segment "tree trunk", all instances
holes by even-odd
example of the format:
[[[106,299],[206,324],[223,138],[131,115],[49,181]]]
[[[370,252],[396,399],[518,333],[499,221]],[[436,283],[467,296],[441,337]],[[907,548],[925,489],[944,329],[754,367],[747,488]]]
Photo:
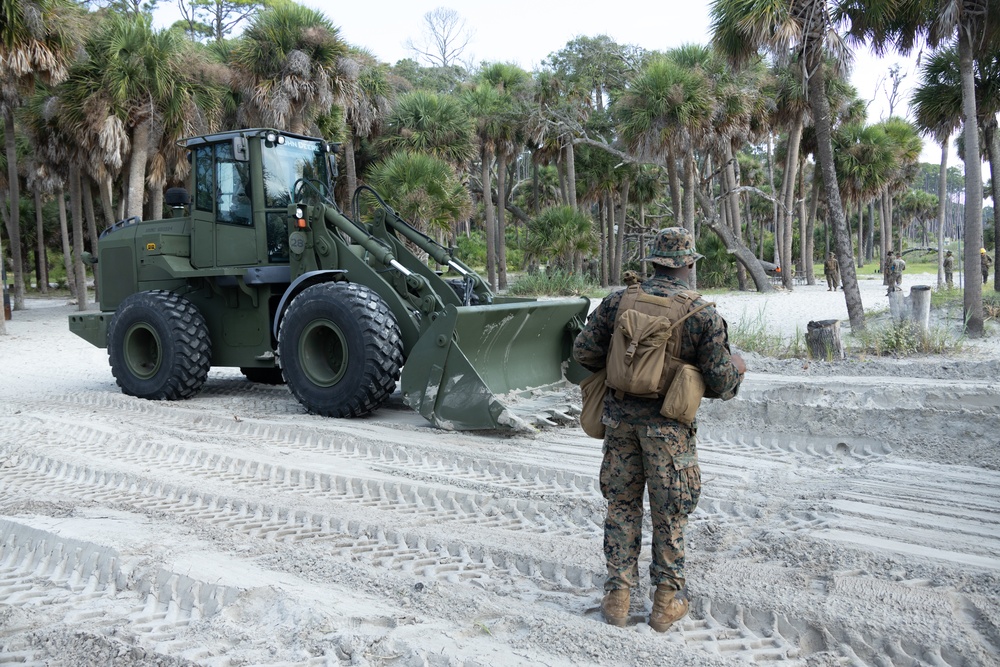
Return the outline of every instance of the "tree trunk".
[[[566,146],[566,176],[569,205],[575,209],[577,208],[576,174],[575,165],[575,152],[573,142],[569,141]]]
[[[105,229],[113,225],[115,221],[115,210],[113,204],[113,184],[110,174],[104,173],[98,180],[104,219]]]
[[[812,182],[810,207],[809,208],[807,226],[807,258],[808,260],[807,269],[808,285],[816,285],[816,280],[814,268],[815,254],[814,242],[815,230],[815,222],[817,217],[819,194],[821,188],[819,168],[816,164],[814,171]],[[824,254],[824,262],[827,255],[828,254]]]
[[[87,299],[86,274],[82,257],[84,250],[84,232],[82,202],[81,175],[79,166],[70,166],[70,189],[71,219],[73,230],[73,267],[77,291],[78,309],[82,311],[87,309]]]
[[[23,271],[23,250],[21,246],[19,209],[20,203],[16,148],[16,138],[14,124],[13,110],[9,105],[4,107],[5,148],[8,172],[8,195],[9,213],[6,217],[6,222],[12,262],[14,286],[13,297],[13,310],[17,311],[25,309],[25,287]]]
[[[599,228],[600,230],[600,260],[599,273],[601,286],[605,288],[609,287],[608,260],[608,226],[607,221],[608,215],[606,201],[606,197],[600,197],[598,205]]]
[[[483,200],[485,215],[486,256],[488,281],[493,291],[497,291],[496,260],[496,246],[495,242],[496,234],[493,204],[492,199],[492,182],[490,166],[492,161],[492,153],[487,149],[482,150],[481,175],[483,190]]]
[[[773,196],[776,191],[774,180],[774,157],[773,136],[769,131],[767,139],[767,160],[768,178],[770,189]],[[780,235],[779,230],[779,205],[780,197],[777,197],[772,200],[772,227],[775,236],[774,255],[774,263],[778,265],[779,259],[777,256],[779,247],[778,240]],[[762,218],[760,235],[761,243],[761,256],[763,259],[764,253],[764,223]]]
[[[567,182],[565,171],[564,159],[557,162],[557,172],[559,180],[559,184],[562,203],[564,205],[569,205],[569,198]]]
[[[696,167],[693,154],[689,151],[684,158],[684,220],[685,226],[693,239],[697,240],[695,227],[694,212],[694,207],[696,184]],[[690,289],[697,289],[697,262],[690,271],[689,278],[689,285]]]
[[[683,215],[683,208],[681,196],[681,188],[677,159],[674,148],[672,144],[668,144],[667,153],[667,168],[671,205],[674,221],[673,226],[684,226]]]
[[[858,201],[857,205],[858,217],[858,247],[857,266],[860,270],[864,265],[864,230],[863,217],[864,207],[862,203]]]
[[[631,184],[630,179],[625,177],[621,186],[621,215],[618,222],[618,229],[616,237],[615,255],[613,264],[612,283],[616,285],[621,284],[621,277],[623,266],[624,243],[627,218],[627,210]]]
[[[989,119],[986,137],[990,167],[992,195],[994,206],[993,222],[994,226],[994,267],[1000,268],[1000,215],[997,209],[1000,208],[996,203],[1000,201],[1000,151],[1000,132],[998,132],[995,117]],[[994,270],[994,291],[1000,291],[1000,279],[996,270]]]
[[[867,228],[865,242],[865,262],[871,262],[874,258],[874,230],[876,217],[875,212],[874,198],[868,201],[869,215],[869,222]]]
[[[149,147],[149,140],[151,121],[147,119],[140,122],[135,128],[132,139],[132,153],[129,166],[129,183],[127,207],[125,217],[142,216],[145,188],[145,176]]]
[[[497,157],[497,205],[496,222],[497,230],[496,234],[497,252],[498,287],[502,290],[507,290],[506,236],[505,207],[507,194],[506,190],[507,168],[507,155],[500,153]]]
[[[800,278],[808,280],[812,272],[811,268],[812,266],[811,258],[807,258],[807,230],[805,169],[803,164],[799,170],[799,184],[798,215],[799,221],[800,243],[799,261],[802,272]]]
[[[984,330],[984,319],[982,295],[982,281],[978,279],[979,251],[983,243],[981,154],[976,109],[973,44],[974,32],[970,26],[959,25],[959,57],[964,125],[965,156],[965,173],[964,256],[965,278],[963,312],[967,335],[974,338],[982,337]]]
[[[61,186],[57,192],[59,208],[60,229],[63,253],[63,260],[66,278],[67,286],[71,294],[75,299],[77,295],[76,279],[74,273],[72,258],[72,251],[70,243],[64,190]]]
[[[759,260],[747,247],[737,240],[731,229],[720,221],[718,213],[715,209],[711,200],[699,189],[695,193],[705,217],[704,224],[717,234],[726,247],[727,251],[735,256],[738,262],[745,266],[759,293],[765,293],[774,292],[773,287]]]
[[[81,172],[81,182],[85,219],[87,223],[91,252],[96,258],[98,251],[98,244],[99,234],[96,221],[93,197],[93,183],[89,176]],[[158,191],[160,203],[159,208],[154,210],[162,211],[163,187],[155,189]],[[95,300],[99,300],[98,288],[96,278],[95,281]]]
[[[38,273],[38,285],[39,291],[43,294],[48,294],[48,289],[49,277],[47,261],[47,255],[44,236],[44,226],[41,195],[37,186],[34,190],[34,197],[36,221],[37,251]]]
[[[645,238],[645,206],[640,200],[639,207],[639,224],[640,230],[638,238],[638,242],[640,262],[640,272],[642,276],[645,276],[647,271],[647,263],[645,260],[647,253]]]
[[[794,202],[799,158],[799,150],[803,129],[804,121],[801,114],[791,129],[789,136],[782,190],[783,202],[780,218],[782,231],[781,246],[778,263],[782,270],[782,283],[786,289],[792,289],[793,268],[795,263],[792,254]]]
[[[357,179],[355,155],[354,140],[354,135],[350,124],[345,123],[345,134],[344,139],[341,145],[344,152],[345,178],[345,191],[341,207],[343,211],[350,212],[354,193],[357,187]]]
[[[92,181],[86,174],[82,174],[81,181],[84,213],[87,226],[87,232],[90,243],[91,253],[97,254],[99,232],[97,228],[93,195]]]
[[[740,206],[740,198],[737,191],[738,181],[734,163],[735,161],[731,145],[727,142],[725,148],[725,155],[726,163],[722,178],[728,197],[730,217],[730,226],[737,241],[743,244],[742,229],[742,222]],[[737,261],[737,273],[738,289],[742,291],[747,291],[747,277],[745,267]]]
[[[834,160],[831,131],[831,112],[828,98],[826,94],[825,76],[822,67],[816,67],[808,83],[810,100],[817,137],[817,148],[827,203],[827,214],[833,229],[834,243],[841,270],[841,279],[852,332],[856,333],[865,329],[864,309],[857,280],[857,275],[852,260],[850,233],[844,216]]]
[[[945,284],[943,272],[944,246],[944,231],[946,219],[947,195],[947,178],[948,144],[950,137],[946,136],[942,142],[942,153],[939,170],[938,189],[939,202],[938,207],[938,276],[937,284],[939,289],[943,288]]]
[[[892,244],[887,223],[888,206],[887,201],[888,196],[886,192],[883,192],[880,198],[880,210],[881,208],[880,223],[881,244],[882,253],[879,259],[883,277],[883,284],[888,286],[888,280],[887,261],[888,251],[892,249]]]

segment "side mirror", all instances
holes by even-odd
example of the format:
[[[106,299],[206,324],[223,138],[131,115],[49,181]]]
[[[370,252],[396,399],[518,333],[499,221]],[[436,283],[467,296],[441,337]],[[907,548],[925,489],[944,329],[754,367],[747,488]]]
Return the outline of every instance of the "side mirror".
[[[248,140],[244,137],[234,137],[232,140],[232,146],[234,158],[237,161],[245,162],[249,160]]]

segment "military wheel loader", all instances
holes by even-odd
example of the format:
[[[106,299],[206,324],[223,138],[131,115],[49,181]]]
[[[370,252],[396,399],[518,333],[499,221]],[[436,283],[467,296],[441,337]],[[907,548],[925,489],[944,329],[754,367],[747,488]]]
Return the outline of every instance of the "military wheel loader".
[[[455,430],[533,428],[536,416],[549,423],[574,416],[560,391],[587,374],[571,360],[572,341],[588,313],[587,298],[551,300],[502,298],[450,251],[404,220],[374,191],[367,192],[373,214],[361,222],[358,191],[349,217],[332,200],[336,146],[319,139],[268,129],[245,129],[183,139],[192,165],[188,188],[171,188],[164,199],[172,217],[160,220],[123,219],[102,233],[93,263],[101,311],[70,315],[69,329],[97,347],[107,347],[112,372],[123,393],[149,399],[181,400],[199,393],[212,367],[238,367],[251,382],[284,383],[308,411],[332,417],[358,417],[379,409],[400,385],[403,402],[438,427]]]

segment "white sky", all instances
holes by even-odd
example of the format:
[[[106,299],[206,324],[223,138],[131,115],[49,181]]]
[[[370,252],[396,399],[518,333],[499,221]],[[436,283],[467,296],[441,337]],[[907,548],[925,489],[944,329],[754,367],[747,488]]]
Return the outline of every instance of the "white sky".
[[[443,6],[456,10],[474,34],[466,52],[474,62],[489,61],[513,62],[530,71],[538,67],[549,54],[562,48],[575,37],[606,34],[619,43],[634,44],[650,50],[665,50],[688,43],[709,43],[709,7],[705,0],[611,0],[581,0],[558,2],[551,0],[503,0],[498,3],[462,0],[376,0],[372,2],[322,2],[318,0],[298,0],[303,4],[322,11],[340,29],[342,38],[352,44],[366,48],[382,60],[391,64],[413,55],[404,47],[408,39],[419,42],[424,28],[423,15],[437,7]],[[889,114],[887,96],[880,86],[886,79],[889,67],[898,61],[906,74],[901,101],[896,110],[896,115],[904,115],[911,87],[916,83],[915,59],[893,55],[879,60],[865,50],[857,52],[852,80],[861,98],[870,102],[868,122],[876,122]],[[171,0],[161,0],[162,8],[156,13],[158,26],[168,25],[180,16]],[[936,164],[940,161],[940,148],[925,138],[922,160]],[[948,164],[959,164],[953,152]]]

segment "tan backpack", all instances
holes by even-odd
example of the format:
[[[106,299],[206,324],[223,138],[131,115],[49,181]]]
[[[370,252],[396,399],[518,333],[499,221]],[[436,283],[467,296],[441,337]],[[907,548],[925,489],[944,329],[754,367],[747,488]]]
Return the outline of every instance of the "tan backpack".
[[[670,397],[672,403],[678,403],[678,390],[684,394],[679,402],[690,406],[684,409],[671,408],[666,416],[690,423],[702,396],[691,396],[692,387],[697,387],[701,375],[697,368],[679,359],[683,321],[711,304],[692,308],[694,301],[700,297],[699,293],[689,290],[682,291],[670,297],[662,297],[645,294],[637,284],[627,289],[620,303],[607,359],[607,386],[616,391],[616,397],[625,394],[648,398],[665,397],[679,372],[685,377],[684,388],[676,388]],[[692,382],[692,374],[697,376]]]

